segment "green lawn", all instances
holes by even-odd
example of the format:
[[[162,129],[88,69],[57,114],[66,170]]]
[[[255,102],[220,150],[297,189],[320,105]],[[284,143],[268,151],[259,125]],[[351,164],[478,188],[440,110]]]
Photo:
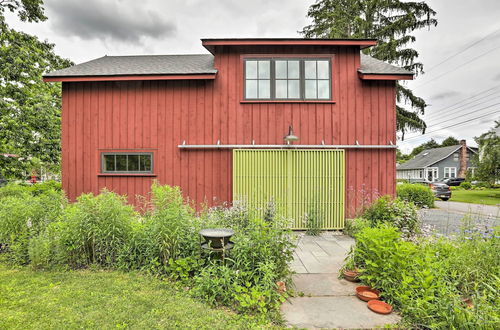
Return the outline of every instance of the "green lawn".
[[[203,303],[193,299],[171,287],[170,283],[138,273],[125,273],[114,271],[93,271],[87,270],[62,272],[32,271],[26,268],[12,269],[0,263],[0,329],[62,329],[91,328],[107,329],[116,328],[148,329],[152,328],[213,329],[230,329],[267,328],[254,319],[226,311],[209,308]]]
[[[452,190],[452,198],[449,200],[452,201],[470,203],[482,204],[493,205],[500,204],[500,189],[491,189],[487,190]]]

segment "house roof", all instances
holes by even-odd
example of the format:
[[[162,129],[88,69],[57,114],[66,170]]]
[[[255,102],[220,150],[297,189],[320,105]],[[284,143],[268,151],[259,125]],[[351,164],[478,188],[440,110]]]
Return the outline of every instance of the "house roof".
[[[454,146],[450,146],[431,149],[427,149],[423,151],[418,154],[413,158],[404,163],[397,166],[397,170],[401,170],[420,169],[430,166],[448,157],[455,152],[461,148],[461,145],[456,145]],[[475,148],[468,147],[469,150],[476,152]]]
[[[203,46],[213,54],[214,54],[216,46],[302,46],[300,45],[311,46],[317,45],[326,46],[359,46],[361,49],[373,46],[377,44],[377,39],[340,39],[318,38],[308,38],[310,39],[302,38],[216,38],[214,39],[201,39]]]
[[[149,75],[187,75],[214,74],[218,72],[214,67],[214,57],[209,54],[194,54],[190,55],[147,55],[125,56],[106,56],[83,63],[67,68],[48,73],[43,77],[73,77],[96,76],[126,76]]]
[[[191,55],[148,55],[126,56],[106,56],[70,67],[45,74],[43,78],[92,77],[144,76],[163,76],[178,75],[183,76],[206,75],[215,75],[217,71],[214,66],[214,56],[210,54],[193,54]],[[362,54],[361,59],[361,65],[359,72],[364,74],[385,75],[411,75],[413,73],[384,62]]]
[[[413,75],[413,72],[407,70],[390,64],[367,55],[361,53],[361,63],[360,67],[357,71],[363,74],[386,75]]]

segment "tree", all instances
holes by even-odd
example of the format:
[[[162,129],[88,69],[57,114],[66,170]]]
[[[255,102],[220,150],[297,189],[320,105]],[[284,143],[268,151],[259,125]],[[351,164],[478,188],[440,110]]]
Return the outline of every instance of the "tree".
[[[42,81],[42,76],[44,72],[55,70],[70,66],[71,62],[58,56],[54,52],[54,45],[25,33],[14,30],[8,27],[4,20],[3,14],[5,10],[17,11],[21,20],[37,22],[45,19],[41,5],[42,1],[32,0],[14,1],[0,0],[0,153],[11,153],[21,156],[14,159],[0,156],[0,175],[9,176],[20,176],[23,171],[29,171],[30,164],[29,159],[38,159],[47,166],[57,167],[60,159],[60,111],[61,99],[60,84],[47,84]]]
[[[403,154],[399,148],[397,148],[396,151],[396,162],[399,164],[401,164],[407,161],[412,158],[410,154]]]
[[[413,149],[409,156],[412,158],[420,153],[425,150],[437,148],[441,147],[442,146],[433,139],[432,139],[429,141],[424,143]]]
[[[378,59],[398,65],[417,74],[423,73],[423,64],[416,61],[419,52],[407,46],[417,39],[411,33],[416,30],[437,25],[437,21],[434,17],[436,13],[424,1],[418,2],[404,2],[400,0],[319,0],[311,6],[306,14],[313,20],[312,24],[305,27],[301,32],[306,38],[374,38],[380,41],[377,45],[364,51],[365,53]],[[403,140],[406,131],[418,131],[425,132],[426,124],[418,115],[424,113],[427,104],[422,98],[415,96],[411,90],[398,82],[396,86],[397,90],[397,130],[402,133]],[[404,105],[410,106],[407,110]]]
[[[500,126],[500,121],[495,121],[495,125],[493,129],[475,138],[479,148],[479,155],[475,155],[472,160],[472,162],[476,168],[474,176],[479,180],[486,181],[492,184],[500,181],[500,136],[498,133]]]
[[[21,21],[36,22],[44,21],[48,18],[44,15],[43,0],[0,0],[0,22],[4,25],[4,16],[5,10],[12,12],[16,12],[18,16]]]
[[[451,136],[449,136],[449,137],[443,140],[441,144],[442,147],[451,146],[459,145],[460,143],[457,139]]]

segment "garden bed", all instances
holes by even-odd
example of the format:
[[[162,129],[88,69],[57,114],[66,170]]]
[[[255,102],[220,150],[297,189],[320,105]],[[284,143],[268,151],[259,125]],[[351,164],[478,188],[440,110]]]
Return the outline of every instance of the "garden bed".
[[[36,270],[81,269],[98,269],[140,272],[170,281],[187,294],[213,307],[227,307],[238,313],[255,316],[266,322],[280,322],[279,307],[289,294],[283,287],[289,287],[291,276],[289,265],[295,246],[288,220],[277,216],[272,205],[266,212],[248,209],[242,205],[238,206],[212,208],[198,214],[183,199],[179,188],[154,184],[143,214],[137,213],[131,205],[127,205],[126,198],[105,190],[98,195],[83,194],[72,204],[68,204],[62,192],[51,189],[37,194],[14,187],[0,188],[0,240],[4,259],[12,265],[28,266]],[[214,255],[202,249],[200,231],[205,228],[228,228],[235,232],[230,242],[235,245],[226,256]]]

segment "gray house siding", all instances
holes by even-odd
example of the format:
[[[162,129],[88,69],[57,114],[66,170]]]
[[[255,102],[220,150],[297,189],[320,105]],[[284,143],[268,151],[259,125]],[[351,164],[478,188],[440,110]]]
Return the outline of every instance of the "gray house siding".
[[[431,167],[438,167],[438,178],[441,179],[445,178],[445,167],[455,167],[456,169],[457,176],[460,168],[460,161],[458,160],[455,161],[454,159],[460,159],[458,158],[454,158],[453,154],[448,157],[430,166]],[[468,155],[467,168],[473,167],[472,166],[471,159],[473,155],[473,154],[469,149],[468,151]],[[460,151],[455,152],[459,154]]]
[[[456,168],[455,173],[457,177],[460,169],[460,162],[459,158],[460,148],[458,150],[451,154],[447,157],[436,162],[430,165],[424,167],[408,169],[404,168],[397,169],[397,179],[414,180],[427,180],[427,170],[433,168],[437,168],[437,180],[441,180],[445,179],[445,168]],[[474,154],[470,149],[467,150],[468,154],[467,169],[473,166],[471,160]]]

